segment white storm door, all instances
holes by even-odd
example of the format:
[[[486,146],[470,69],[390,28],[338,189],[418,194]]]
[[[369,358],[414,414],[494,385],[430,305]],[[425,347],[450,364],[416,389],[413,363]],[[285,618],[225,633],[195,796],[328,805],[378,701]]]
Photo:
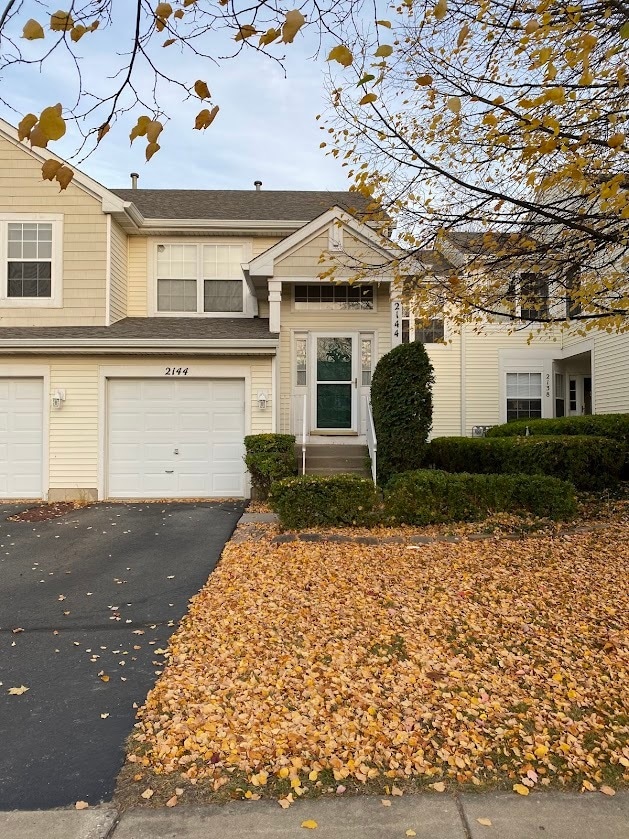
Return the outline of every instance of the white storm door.
[[[38,378],[26,379],[1,378],[0,383],[0,498],[42,498],[43,489],[43,380]]]
[[[356,357],[357,335],[314,335],[312,354],[314,374],[313,403],[313,420],[312,427],[317,430],[330,433],[357,432],[357,364]]]
[[[176,380],[150,379],[121,379],[109,381],[109,444],[108,493],[109,497],[166,498],[244,496],[244,443],[245,425],[243,380],[200,379]]]

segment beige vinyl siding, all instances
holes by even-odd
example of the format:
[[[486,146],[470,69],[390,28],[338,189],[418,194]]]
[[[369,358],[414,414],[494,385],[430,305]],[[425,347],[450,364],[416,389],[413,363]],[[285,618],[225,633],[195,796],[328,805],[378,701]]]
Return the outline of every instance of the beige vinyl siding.
[[[63,291],[61,308],[49,308],[32,306],[0,308],[3,323],[15,326],[100,325],[105,323],[106,301],[107,223],[99,200],[73,184],[60,193],[57,183],[42,180],[40,162],[32,157],[28,152],[5,138],[0,138],[0,212],[22,213],[63,214]]]
[[[324,233],[319,234],[282,259],[275,262],[274,271],[274,276],[279,279],[284,278],[318,277],[322,272],[333,265],[338,265],[338,276],[351,276],[356,270],[343,265],[366,263],[377,265],[382,262],[383,257],[344,230],[344,254],[340,254],[336,259],[328,255],[329,238],[327,228]],[[321,255],[325,257],[320,263]]]
[[[127,235],[113,219],[111,225],[111,258],[110,319],[112,323],[125,317],[127,312],[127,285],[128,263]]]
[[[280,237],[259,237],[253,238],[252,245],[252,259],[258,256],[280,241]]]
[[[376,303],[374,311],[293,311],[293,285],[286,283],[282,290],[280,343],[280,432],[289,433],[292,401],[293,378],[292,374],[293,356],[292,339],[295,332],[374,332],[376,337],[376,346],[374,363],[391,348],[391,306],[389,294],[389,285],[384,283],[376,286]]]
[[[461,389],[460,385],[461,359],[460,351],[461,343],[460,335],[455,334],[447,345],[427,345],[426,349],[434,369],[435,381],[432,394],[433,398],[433,422],[431,437],[444,436],[456,436],[461,434]]]
[[[50,373],[50,392],[43,395],[47,402],[57,388],[66,390],[66,399],[60,410],[50,409],[48,433],[49,459],[49,497],[53,500],[72,498],[95,499],[99,481],[99,460],[101,456],[101,423],[105,422],[106,406],[101,404],[102,394],[100,373],[101,367],[119,367],[122,372],[131,368],[147,368],[151,373],[173,363],[172,357],[106,356],[98,357],[49,356],[36,358],[18,357],[10,360],[16,377],[29,375],[29,369],[47,367]],[[211,379],[211,367],[249,369],[251,382],[250,399],[251,433],[263,433],[272,431],[273,411],[271,404],[264,410],[260,410],[257,397],[259,390],[271,394],[272,382],[272,357],[193,358],[177,356],[177,365],[186,366],[192,370],[196,367],[208,368]]]
[[[128,279],[127,302],[127,313],[129,317],[146,317],[148,313],[148,241],[146,237],[130,236],[128,242]]]
[[[468,327],[463,338],[465,347],[465,400],[463,405],[465,434],[470,436],[474,425],[494,425],[500,423],[500,350],[508,350],[521,351],[524,360],[529,348],[552,350],[556,347],[559,354],[559,345],[552,341],[552,335],[534,337],[532,344],[528,344],[529,331],[509,334],[506,327],[502,329],[494,326],[479,334],[475,334],[472,328]]]
[[[629,334],[616,335],[612,334],[597,334],[595,338],[595,344],[593,354],[593,371],[594,407],[595,413],[629,413]]]

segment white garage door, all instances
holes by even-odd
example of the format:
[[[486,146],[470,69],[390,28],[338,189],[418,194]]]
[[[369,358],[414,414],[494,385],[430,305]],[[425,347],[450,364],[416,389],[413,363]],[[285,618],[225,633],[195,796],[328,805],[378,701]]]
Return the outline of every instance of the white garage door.
[[[219,497],[244,495],[244,380],[199,380],[126,379],[109,381],[109,424],[108,493],[110,497],[128,498]]]
[[[0,383],[0,498],[42,498],[43,449],[43,379],[15,379],[1,378]]]

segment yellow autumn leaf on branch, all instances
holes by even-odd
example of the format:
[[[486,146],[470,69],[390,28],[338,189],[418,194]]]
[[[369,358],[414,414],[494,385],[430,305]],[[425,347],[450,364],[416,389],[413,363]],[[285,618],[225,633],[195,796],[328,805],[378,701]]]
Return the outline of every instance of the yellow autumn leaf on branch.
[[[381,44],[377,49],[375,53],[374,52],[375,57],[386,57],[390,56],[393,52],[393,48],[391,45]]]
[[[202,100],[211,98],[211,95],[208,86],[206,82],[202,80],[197,80],[194,85],[194,90],[197,96]]]
[[[359,105],[364,105],[369,104],[375,102],[378,98],[376,94],[372,93],[368,93],[363,96],[359,102]]]
[[[288,12],[285,17],[285,21],[282,27],[282,43],[293,43],[295,36],[305,23],[305,18],[299,10],[295,9]]]
[[[353,61],[353,55],[347,46],[340,44],[333,48],[328,55],[327,61],[335,61],[345,67],[350,66]]]
[[[380,26],[391,29],[392,25],[390,21],[386,20],[377,20],[376,23]]]
[[[442,20],[445,18],[447,11],[447,0],[438,0],[438,1],[434,8],[433,13],[437,20]]]
[[[254,25],[247,24],[242,26],[241,26],[239,30],[234,39],[236,41],[241,41],[253,36],[258,33]]]
[[[157,142],[151,142],[147,144],[145,154],[147,163],[151,159],[153,155],[159,151],[161,147]]]
[[[25,115],[18,124],[18,137],[19,141],[29,138],[32,130],[37,123],[37,115],[30,113]]]
[[[33,40],[46,38],[43,28],[39,22],[33,19],[29,19],[24,26],[22,36],[27,40]]]
[[[38,121],[38,127],[46,138],[50,141],[55,141],[60,139],[66,134],[66,127],[65,122],[62,116],[62,107],[60,103],[56,105],[48,107],[43,110]]]
[[[219,110],[219,106],[217,105],[210,109],[203,109],[196,115],[194,128],[199,130],[208,128],[214,120]]]
[[[149,143],[156,143],[160,135],[163,130],[163,126],[161,122],[157,120],[153,120],[148,124],[146,132],[147,139]]]
[[[625,134],[621,132],[618,132],[609,137],[607,141],[608,146],[613,149],[620,148],[618,147],[622,146],[625,140]]]
[[[145,115],[141,115],[138,119],[136,124],[130,133],[130,138],[131,144],[138,137],[146,135],[148,127],[151,122],[151,118]]]
[[[460,114],[461,106],[461,99],[457,96],[450,96],[447,101],[447,107],[450,111],[456,115]]]
[[[260,38],[259,43],[260,46],[265,46],[270,44],[274,41],[281,35],[280,31],[274,28],[270,28],[267,32],[263,33]]]
[[[164,20],[171,16],[173,12],[171,4],[167,2],[160,2],[155,9],[155,16]]]
[[[50,24],[50,29],[53,31],[67,31],[72,29],[74,25],[74,22],[70,12],[67,12],[59,10],[51,15]]]
[[[80,24],[78,24],[72,28],[70,35],[72,41],[77,42],[89,31],[88,28]]]
[[[63,165],[61,161],[54,159],[48,159],[43,163],[41,171],[42,171],[42,179],[47,180],[53,181],[58,171],[61,167]]]
[[[55,180],[59,183],[60,187],[60,192],[66,189],[72,180],[74,176],[74,171],[67,166],[63,165],[56,171]]]

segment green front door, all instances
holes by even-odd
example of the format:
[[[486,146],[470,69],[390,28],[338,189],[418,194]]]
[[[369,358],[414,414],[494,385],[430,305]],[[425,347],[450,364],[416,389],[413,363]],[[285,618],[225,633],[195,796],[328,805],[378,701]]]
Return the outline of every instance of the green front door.
[[[316,429],[346,431],[354,429],[354,377],[354,338],[350,336],[336,337],[316,336]]]

